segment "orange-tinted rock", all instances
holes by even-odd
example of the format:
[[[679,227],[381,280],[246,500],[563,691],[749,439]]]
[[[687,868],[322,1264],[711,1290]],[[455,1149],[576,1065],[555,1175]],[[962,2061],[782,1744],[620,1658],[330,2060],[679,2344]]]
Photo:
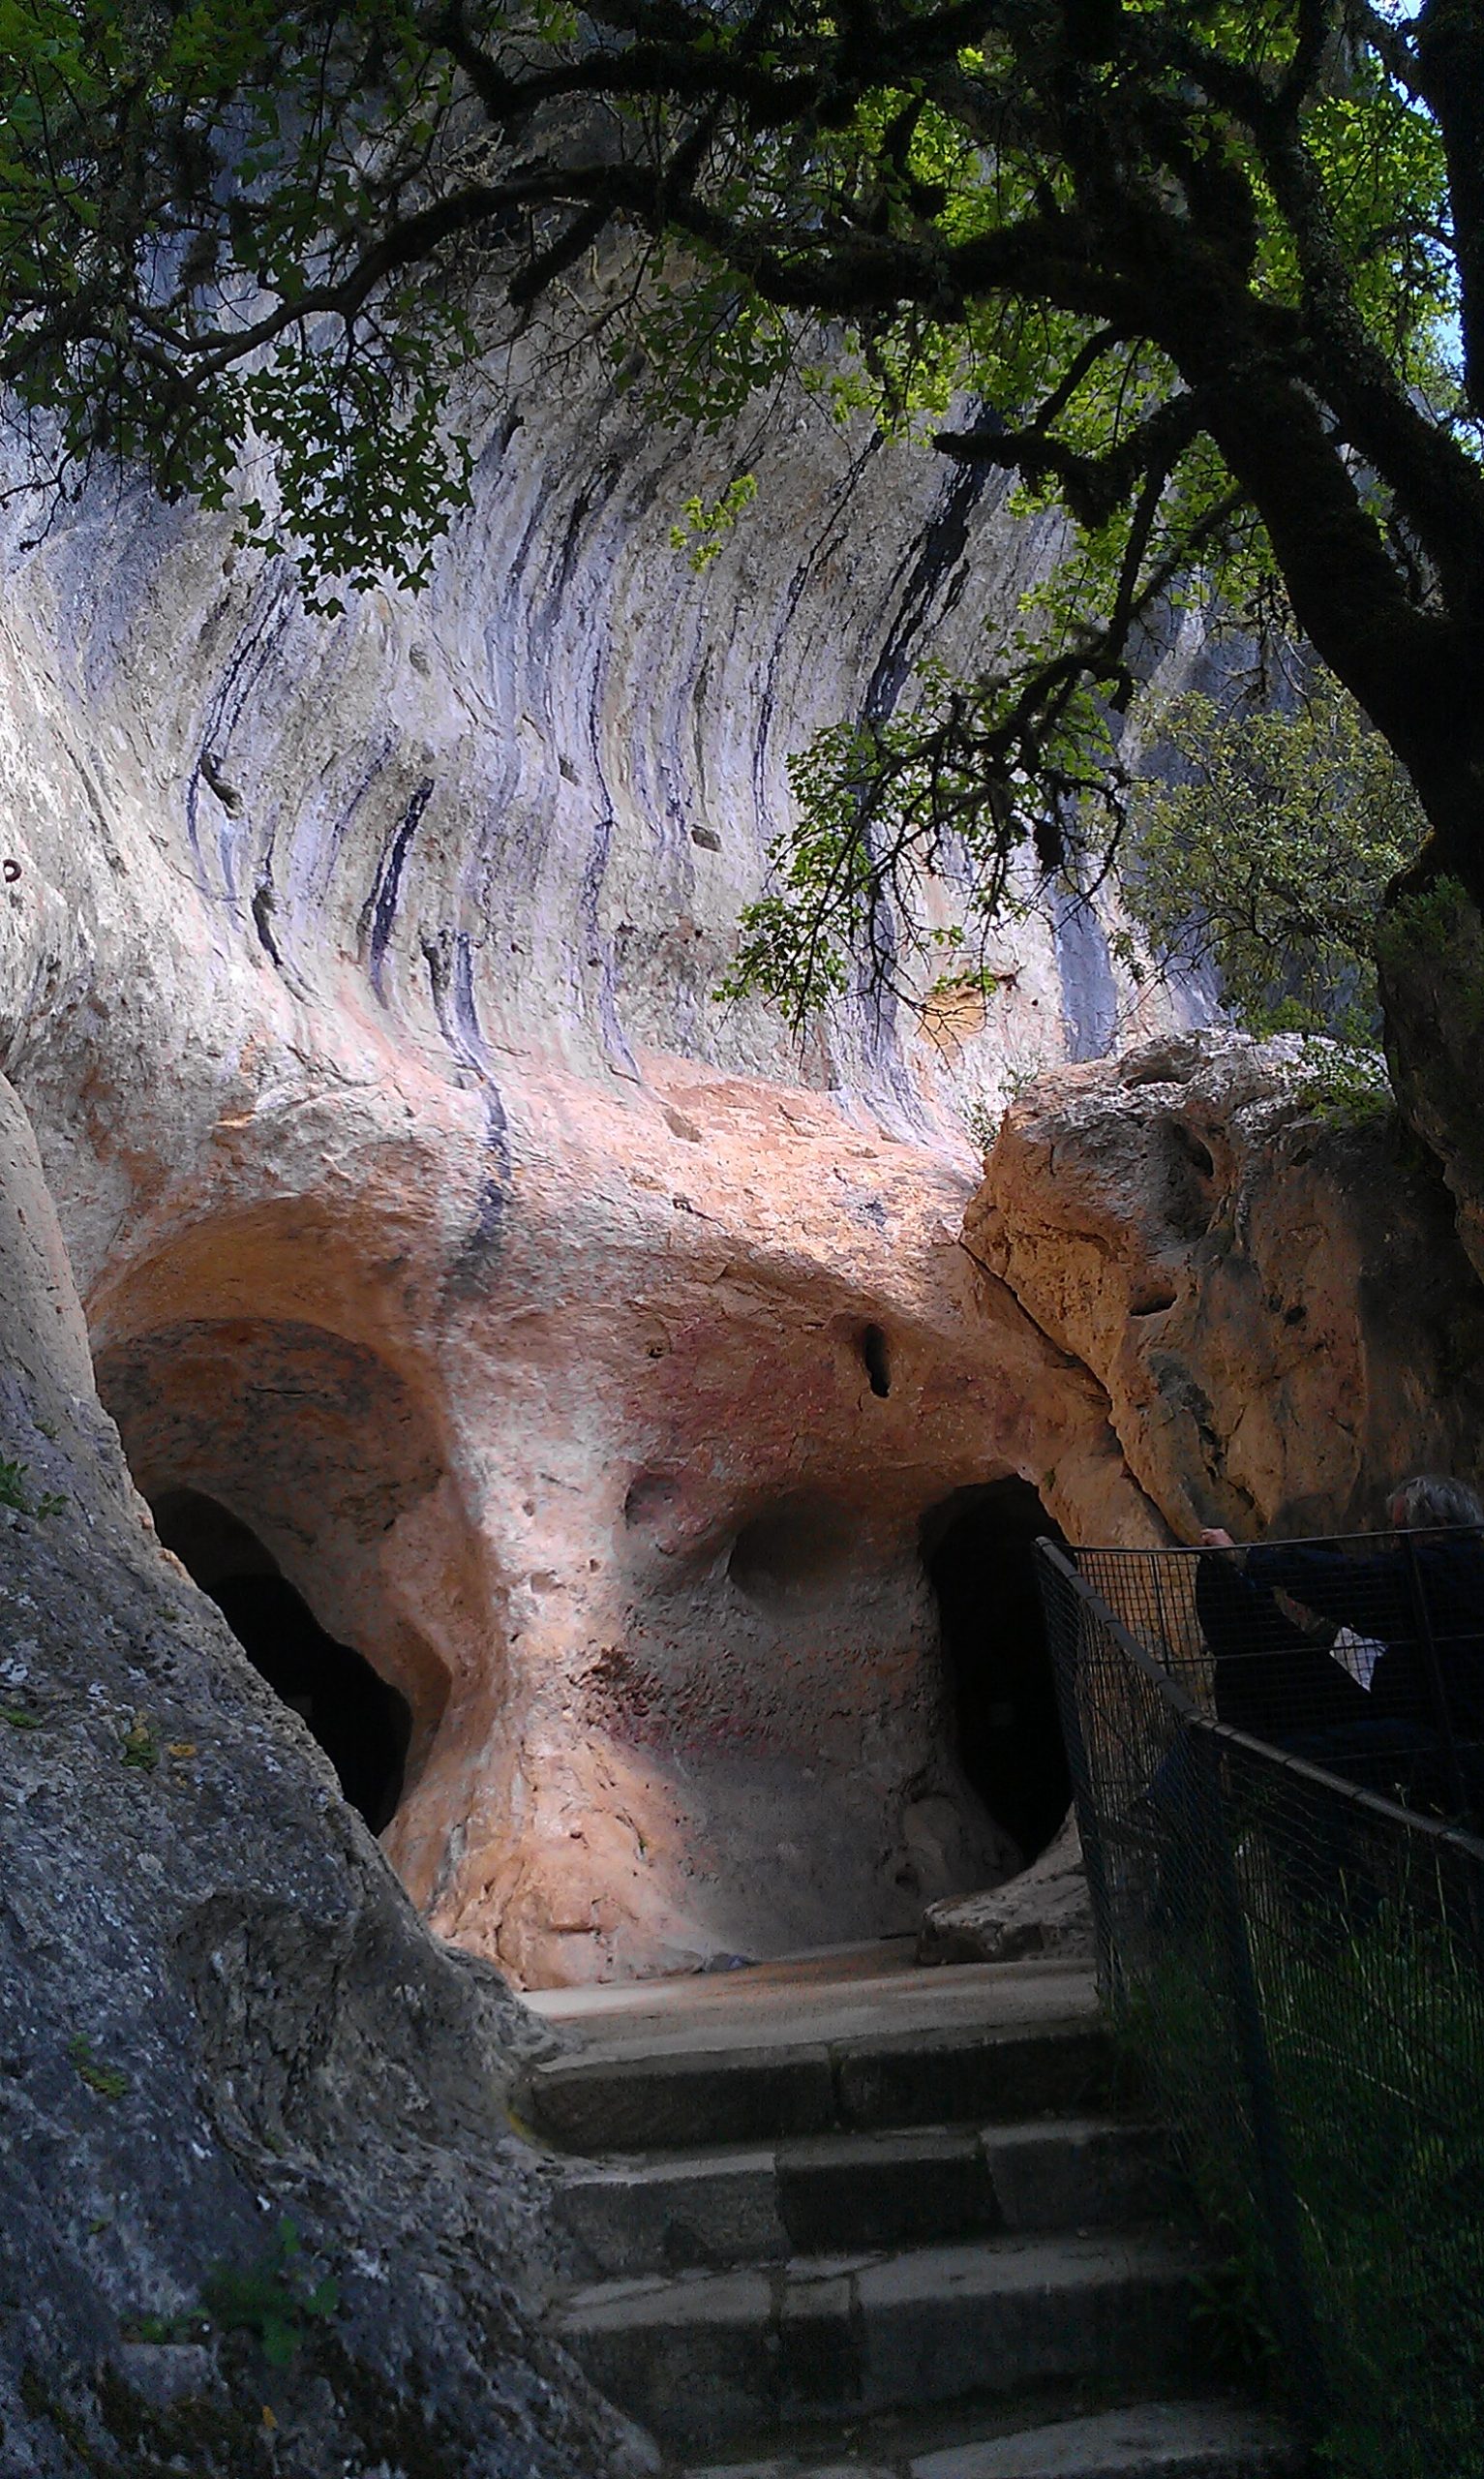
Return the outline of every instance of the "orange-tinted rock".
[[[913,1928],[926,1900],[994,1881],[1020,1858],[960,1776],[919,1533],[924,1515],[960,1487],[1023,1474],[1068,1528],[1148,1532],[1153,1518],[1128,1482],[1097,1387],[1042,1337],[958,1243],[967,1181],[916,1149],[848,1125],[826,1100],[652,1058],[647,1091],[621,1100],[551,1073],[504,1087],[520,1170],[499,1252],[462,1280],[469,1232],[456,1183],[436,1174],[437,1121],[408,1131],[401,1167],[384,1142],[310,1197],[233,1210],[243,1159],[257,1189],[290,1185],[272,1118],[185,1206],[180,1236],[113,1286],[97,1318],[100,1379],[143,1489],[201,1491],[245,1521],[332,1635],[363,1651],[412,1704],[415,1730],[407,1793],[386,1847],[435,1925],[534,1983],[667,1967]]]
[[[926,654],[963,659],[1035,568],[1036,536],[989,514],[968,559],[966,483],[925,461],[860,464],[827,424],[773,441],[764,486],[787,520],[740,530],[702,578],[664,560],[670,512],[702,483],[664,438],[628,436],[592,474],[602,377],[557,403],[537,359],[510,374],[532,415],[488,438],[473,505],[416,608],[368,595],[332,626],[303,612],[281,570],[229,554],[224,525],[87,505],[13,566],[0,628],[0,750],[19,877],[0,892],[0,1056],[31,1116],[86,1311],[104,1396],[168,1533],[221,1582],[221,1508],[248,1560],[405,1700],[406,1788],[383,1846],[435,1926],[529,1980],[585,1979],[913,1929],[925,1903],[990,1883],[1021,1855],[964,1775],[921,1527],[961,1491],[1012,1484],[1073,1536],[1146,1541],[1208,1515],[1348,1515],[1391,1460],[1458,1460],[1469,1404],[1452,1383],[1420,1278],[1434,1230],[1403,1174],[1356,1154],[1372,1201],[1253,1064],[1085,1069],[1012,1117],[979,1205],[964,1114],[984,1125],[1022,1072],[1160,1023],[1172,1002],[1133,986],[1086,907],[1006,930],[993,995],[940,993],[926,1025],[847,995],[801,1047],[775,1010],[715,997],[788,805],[787,756]],[[992,1680],[1009,1633],[986,1567],[983,1662]],[[946,877],[924,900],[948,921]]]
[[[1433,1468],[1476,1480],[1484,1463],[1484,1298],[1458,1238],[1441,1178],[1402,1139],[1394,1117],[1314,1095],[1315,1061],[1302,1043],[1207,1032],[1151,1044],[1114,1060],[1062,1070],[1034,1086],[1009,1113],[967,1223],[967,1241],[1056,1345],[1075,1355],[1103,1383],[1130,1470],[1184,1540],[1215,1522],[1239,1536],[1365,1528],[1378,1521],[1389,1484],[1407,1472]]]
[[[1016,1480],[1069,1528],[1147,1529],[1157,1521],[1127,1475],[1098,1385],[1042,1335],[958,1244],[976,1167],[963,1112],[992,1113],[1017,1071],[1095,1040],[1136,995],[1093,925],[1017,924],[993,998],[942,999],[929,1025],[846,998],[801,1047],[775,1009],[714,996],[789,805],[788,755],[929,650],[952,661],[1033,571],[1038,537],[989,513],[967,553],[965,483],[927,457],[862,462],[824,421],[769,445],[765,488],[785,519],[741,530],[700,577],[666,551],[672,511],[707,481],[662,435],[626,436],[600,369],[555,398],[536,344],[508,379],[527,417],[488,436],[475,501],[416,606],[369,594],[334,624],[307,615],[282,570],[228,550],[225,523],[89,504],[13,564],[0,628],[0,752],[20,878],[0,894],[0,1056],[31,1115],[85,1306],[103,1392],[166,1532],[217,1586],[228,1536],[270,1601],[296,1594],[330,1644],[363,1656],[409,1712],[404,1794],[383,1846],[435,1926],[528,1979],[590,1978],[914,1928],[924,1902],[1001,1876],[1020,1854],[963,1777],[920,1524],[958,1489]]]

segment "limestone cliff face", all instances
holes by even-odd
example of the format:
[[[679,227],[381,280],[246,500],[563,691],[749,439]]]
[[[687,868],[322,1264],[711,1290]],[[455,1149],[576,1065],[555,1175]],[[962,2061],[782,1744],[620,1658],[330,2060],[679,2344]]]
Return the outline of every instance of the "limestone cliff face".
[[[643,431],[590,369],[555,371],[534,352],[484,444],[473,503],[421,603],[366,597],[338,624],[306,617],[283,566],[230,553],[225,526],[103,494],[8,568],[5,703],[11,840],[27,872],[10,911],[0,1025],[32,1092],[70,1017],[101,1001],[123,1038],[168,1071],[168,1115],[178,1148],[184,1086],[223,1108],[257,1097],[240,1053],[255,1031],[278,1052],[278,1091],[295,1040],[351,1078],[386,1046],[466,1093],[499,1184],[510,1058],[530,1055],[642,1091],[645,1049],[833,1091],[907,1135],[961,1146],[960,1093],[995,1098],[1010,1068],[1101,1052],[1136,1003],[1085,915],[1018,931],[986,1025],[967,1001],[948,1013],[937,1045],[888,1010],[847,1005],[803,1055],[770,1010],[714,1003],[740,903],[761,887],[764,846],[787,815],[786,760],[823,722],[892,710],[924,655],[970,658],[1039,566],[1040,537],[986,509],[983,478],[878,448],[810,413],[764,453],[759,510],[700,577],[669,546],[669,526],[685,496],[725,478],[738,444],[713,448],[715,470]],[[90,1232],[89,1281],[114,1235],[102,1214]]]
[[[1043,548],[926,460],[892,459],[810,417],[768,447],[760,512],[700,578],[666,547],[673,511],[727,480],[637,430],[590,375],[561,381],[535,355],[485,441],[475,503],[421,606],[367,599],[334,625],[305,616],[279,569],[233,559],[213,523],[96,498],[10,565],[0,641],[0,1057],[32,1118],[82,1299],[102,1394],[149,1502],[221,1523],[406,1699],[411,1742],[385,1851],[435,1928],[532,1984],[674,1968],[914,1927],[924,1904],[1008,1875],[1024,1853],[961,1770],[924,1546],[970,1492],[1011,1484],[1074,1535],[1152,1540],[1195,1504],[1186,1466],[1152,1449],[1162,1380],[1130,1377],[1116,1284],[1079,1320],[1049,1304],[1038,1199],[1010,1185],[993,1249],[963,1233],[979,1172],[959,1110],[1008,1093],[1023,1072],[1168,1028],[1116,978],[1090,914],[1017,928],[984,1021],[965,1001],[925,1033],[851,1002],[799,1053],[763,1008],[721,1009],[711,995],[785,807],[784,760],[824,720],[892,705],[920,656],[962,657],[1034,569]],[[1211,1454],[1238,1432],[1239,1352]],[[1144,1209],[1109,1189],[1105,1221]]]
[[[338,625],[306,617],[280,570],[231,561],[221,527],[99,500],[12,564],[0,649],[0,762],[8,791],[0,897],[0,1053],[33,1118],[84,1301],[104,1395],[149,1499],[205,1498],[236,1518],[334,1636],[362,1651],[412,1707],[408,1790],[386,1847],[437,1927],[533,1981],[662,1967],[914,1925],[924,1900],[1003,1874],[1019,1853],[958,1773],[918,1529],[959,1487],[1026,1475],[1055,1512],[1094,1503],[1145,1522],[1093,1385],[982,1280],[956,1242],[975,1166],[957,1110],[1025,1066],[1105,1045],[1121,1000],[1094,922],[1025,929],[987,1024],[961,1006],[936,1041],[852,1004],[800,1056],[774,1018],[711,996],[784,807],[784,759],[820,724],[865,702],[885,712],[922,654],[962,652],[1035,566],[1038,543],[970,505],[978,485],[810,425],[770,449],[761,514],[700,578],[667,548],[674,509],[716,482],[581,381],[569,402],[539,366],[486,442],[475,505],[421,607],[367,599]],[[878,1393],[863,1351],[877,1331],[891,1373]]]
[[[506,2101],[537,2030],[488,1969],[435,1947],[299,1722],[261,1683],[215,1612],[154,1543],[93,1385],[85,1330],[24,1114],[0,1079],[0,1418],[10,1472],[0,1516],[0,2462],[10,2479],[189,2469],[206,2479],[265,2479],[288,2466],[312,2479],[418,2471],[431,2479],[602,2479],[650,2467],[646,2454],[535,2327],[550,2266],[536,2158],[511,2133]],[[233,2319],[266,2255],[296,2341],[289,2365],[265,2361],[262,2318]],[[324,2276],[334,2280],[333,2312],[300,2311]],[[210,2295],[225,2269],[236,2299]]]

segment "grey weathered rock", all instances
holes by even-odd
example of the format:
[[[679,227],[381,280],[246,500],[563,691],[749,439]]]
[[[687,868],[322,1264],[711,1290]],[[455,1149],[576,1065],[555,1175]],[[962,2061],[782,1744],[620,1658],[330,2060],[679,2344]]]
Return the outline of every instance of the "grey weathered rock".
[[[998,1962],[1040,1953],[1090,1958],[1094,1950],[1093,1921],[1075,1819],[1070,1818],[1053,1841],[1032,1865],[1001,1886],[934,1904],[925,1912],[917,1948],[924,1963]]]
[[[23,1114],[0,1081],[0,1431],[12,1463],[0,1554],[0,2459],[7,2479],[121,2479],[188,2467],[194,2478],[599,2479],[644,2467],[644,2452],[531,2321],[550,2276],[537,2163],[509,2120],[521,2062],[555,2045],[487,1966],[436,1945],[294,1716],[262,1686],[216,1613],[156,1544],[92,1385],[81,1318]],[[269,2364],[260,2295],[199,2314],[216,2269],[246,2277],[272,2249],[293,2297],[331,2273],[339,2288],[333,2312],[306,2314],[291,2365]],[[284,2220],[301,2235],[297,2258],[285,2251]]]

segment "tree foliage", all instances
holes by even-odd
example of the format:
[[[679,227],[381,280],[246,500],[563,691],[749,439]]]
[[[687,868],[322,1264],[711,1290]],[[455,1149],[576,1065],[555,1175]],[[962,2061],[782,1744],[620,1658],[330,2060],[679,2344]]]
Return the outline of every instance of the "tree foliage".
[[[148,471],[165,496],[234,507],[243,541],[296,552],[308,589],[338,609],[326,581],[425,583],[434,547],[468,492],[468,444],[443,422],[450,374],[480,350],[446,263],[460,229],[451,56],[418,33],[415,12],[393,8],[285,12],[262,5],[111,6],[89,0],[0,0],[0,377],[28,433],[28,477],[65,486],[101,457]]]
[[[415,587],[467,486],[468,444],[448,427],[451,377],[616,233],[628,236],[637,276],[603,333],[617,375],[671,418],[716,425],[785,376],[1012,482],[1023,505],[1062,510],[1064,555],[1031,611],[968,682],[928,681],[917,712],[842,733],[809,762],[815,858],[754,931],[828,989],[848,942],[944,868],[1002,893],[1022,841],[1045,869],[1066,863],[1085,789],[1117,800],[1116,729],[1171,602],[1211,597],[1259,627],[1275,609],[1291,618],[1411,774],[1439,866],[1484,891],[1484,0],[1427,0],[1409,20],[1369,0],[605,0],[581,15],[560,0],[371,0],[282,10],[219,0],[0,0],[0,378],[30,415],[35,455],[62,478],[101,453],[145,463],[164,491],[234,506],[247,538],[292,548],[321,596],[382,570]]]
[[[1226,1006],[1253,1031],[1332,1033],[1353,1043],[1375,1043],[1379,1022],[1375,945],[1385,891],[1426,841],[1426,823],[1411,784],[1387,747],[1332,682],[1319,682],[1290,708],[1260,711],[1188,694],[1157,718],[1170,779],[1147,779],[1133,789],[1136,834],[1122,898],[1154,956],[1166,967],[1215,968]]]

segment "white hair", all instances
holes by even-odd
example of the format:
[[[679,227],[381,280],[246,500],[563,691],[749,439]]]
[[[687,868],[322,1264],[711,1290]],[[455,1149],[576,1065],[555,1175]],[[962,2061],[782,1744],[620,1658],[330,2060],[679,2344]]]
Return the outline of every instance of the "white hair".
[[[1395,1529],[1407,1531],[1467,1527],[1484,1528],[1484,1504],[1469,1485],[1448,1476],[1419,1475],[1406,1480],[1391,1493],[1386,1513]]]

